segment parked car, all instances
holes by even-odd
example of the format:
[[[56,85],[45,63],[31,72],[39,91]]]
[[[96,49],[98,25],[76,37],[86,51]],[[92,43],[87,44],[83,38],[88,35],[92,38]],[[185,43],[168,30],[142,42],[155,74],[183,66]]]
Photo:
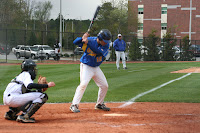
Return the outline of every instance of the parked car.
[[[148,52],[148,48],[146,46],[142,45],[139,47],[141,51],[142,56],[144,54],[146,54],[147,56]]]
[[[53,50],[50,46],[46,45],[35,45],[33,46],[37,47],[38,50],[41,50],[45,53],[46,57],[44,58],[49,59],[51,57],[55,59],[56,56],[55,51],[56,50]]]
[[[175,50],[174,59],[176,60],[180,60],[181,54],[182,51],[181,51],[179,47],[175,46],[171,49]]]
[[[175,46],[171,49],[175,50],[175,54],[180,54],[182,52],[179,47]]]
[[[1,44],[0,42],[0,54],[5,54],[9,55],[11,50],[10,51],[10,46],[5,44]]]
[[[13,49],[15,54],[18,59],[22,57],[25,57],[27,59],[31,58],[32,59],[42,59],[46,58],[46,54],[42,51],[39,51],[37,47],[32,46],[28,46],[20,45],[15,48],[17,49]]]
[[[83,49],[81,47],[77,47],[74,51],[75,56],[76,55],[80,55],[83,54]]]
[[[191,51],[195,57],[199,57],[200,55],[200,45],[191,45],[189,49],[189,51]]]
[[[21,47],[25,45],[17,45],[17,46],[12,48],[12,51],[15,55],[16,53],[20,48]]]
[[[21,47],[24,47],[24,45],[17,45],[17,46],[12,48],[12,52],[16,55],[16,53],[20,51]]]
[[[20,46],[18,47],[17,48],[15,51],[16,58],[19,59],[20,57],[24,57],[28,59],[30,57],[26,56],[27,54],[25,51],[25,46]]]
[[[39,51],[37,47],[33,46],[27,47],[28,49],[29,52],[30,50],[30,55],[31,59],[42,59],[42,60],[46,58],[46,54],[42,51]]]

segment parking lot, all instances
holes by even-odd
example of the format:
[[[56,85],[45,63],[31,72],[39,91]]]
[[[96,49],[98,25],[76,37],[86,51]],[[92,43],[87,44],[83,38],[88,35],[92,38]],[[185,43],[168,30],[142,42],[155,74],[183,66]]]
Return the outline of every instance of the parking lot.
[[[3,60],[1,61],[0,62],[5,62],[7,57],[7,60],[23,60],[26,58],[22,57],[18,59],[14,53],[12,52],[11,51],[9,55],[8,54],[6,58],[6,54],[0,54],[0,60]],[[75,56],[74,58],[70,57],[61,57],[60,60],[79,60],[78,55],[77,57]],[[67,51],[68,54],[70,54],[74,52]],[[49,58],[49,60],[55,60],[53,58]],[[35,59],[33,60],[37,60],[39,59]],[[62,52],[65,53],[67,52]]]
[[[18,58],[17,58],[15,54],[11,51],[6,57],[6,54],[4,53],[0,54],[0,63],[3,62],[7,61],[6,60],[6,59],[9,60],[24,60],[25,58],[24,57]],[[60,60],[72,60],[76,61],[80,59],[81,55],[76,55],[73,57],[61,57]],[[73,51],[63,51],[62,53],[63,55],[67,53],[69,55],[73,54]],[[200,61],[200,57],[195,57],[196,61]],[[55,60],[53,58],[49,58],[49,60]],[[35,59],[33,60],[37,60],[39,59]]]

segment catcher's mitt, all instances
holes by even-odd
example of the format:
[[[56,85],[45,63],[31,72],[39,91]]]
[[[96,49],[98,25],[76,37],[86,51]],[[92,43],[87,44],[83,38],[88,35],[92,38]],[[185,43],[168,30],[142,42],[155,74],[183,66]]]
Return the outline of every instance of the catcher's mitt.
[[[41,74],[38,79],[38,84],[48,84],[47,80],[46,82],[46,77],[42,77]],[[42,91],[43,92],[47,90],[49,88],[43,88]]]

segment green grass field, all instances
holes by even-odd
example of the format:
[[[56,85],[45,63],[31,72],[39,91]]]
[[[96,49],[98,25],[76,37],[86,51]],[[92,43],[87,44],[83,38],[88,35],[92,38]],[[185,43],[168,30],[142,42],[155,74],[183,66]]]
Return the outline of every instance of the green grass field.
[[[154,88],[171,80],[176,79],[186,74],[183,73],[170,73],[171,71],[175,71],[192,67],[200,67],[199,62],[175,62],[169,63],[127,63],[128,70],[117,70],[115,64],[102,64],[101,68],[107,78],[108,83],[109,87],[107,95],[105,99],[106,102],[116,102],[127,101],[139,94],[145,92]],[[42,75],[47,77],[48,81],[54,81],[56,84],[56,86],[48,89],[46,92],[48,94],[49,98],[48,102],[52,103],[71,102],[73,98],[76,88],[79,84],[79,64],[56,64],[52,65],[38,65],[38,74]],[[136,102],[177,102],[200,103],[200,74],[196,73],[191,74],[191,75],[167,85],[153,92],[136,99]],[[16,65],[4,66],[0,65],[0,104],[4,103],[3,102],[3,93],[6,87],[10,80],[20,73],[20,65]],[[98,88],[92,79],[85,92],[81,102],[96,102],[97,98]]]

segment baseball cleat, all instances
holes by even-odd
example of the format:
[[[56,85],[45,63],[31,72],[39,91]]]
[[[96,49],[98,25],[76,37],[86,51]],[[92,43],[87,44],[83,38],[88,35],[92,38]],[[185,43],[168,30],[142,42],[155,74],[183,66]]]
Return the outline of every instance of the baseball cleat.
[[[9,111],[5,113],[4,118],[8,120],[16,120],[17,119],[17,115],[15,115],[10,111]]]
[[[26,118],[22,115],[19,115],[16,120],[17,122],[28,123],[35,123],[35,119],[33,118]]]
[[[17,115],[20,111],[20,109],[18,108],[9,107],[9,111],[5,113],[4,118],[8,120],[16,120],[18,115]]]
[[[110,111],[110,108],[106,107],[105,104],[99,104],[95,106],[95,109],[98,110]]]
[[[71,105],[70,108],[71,111],[75,113],[77,113],[81,111],[78,109],[78,105],[76,103],[75,105]]]

